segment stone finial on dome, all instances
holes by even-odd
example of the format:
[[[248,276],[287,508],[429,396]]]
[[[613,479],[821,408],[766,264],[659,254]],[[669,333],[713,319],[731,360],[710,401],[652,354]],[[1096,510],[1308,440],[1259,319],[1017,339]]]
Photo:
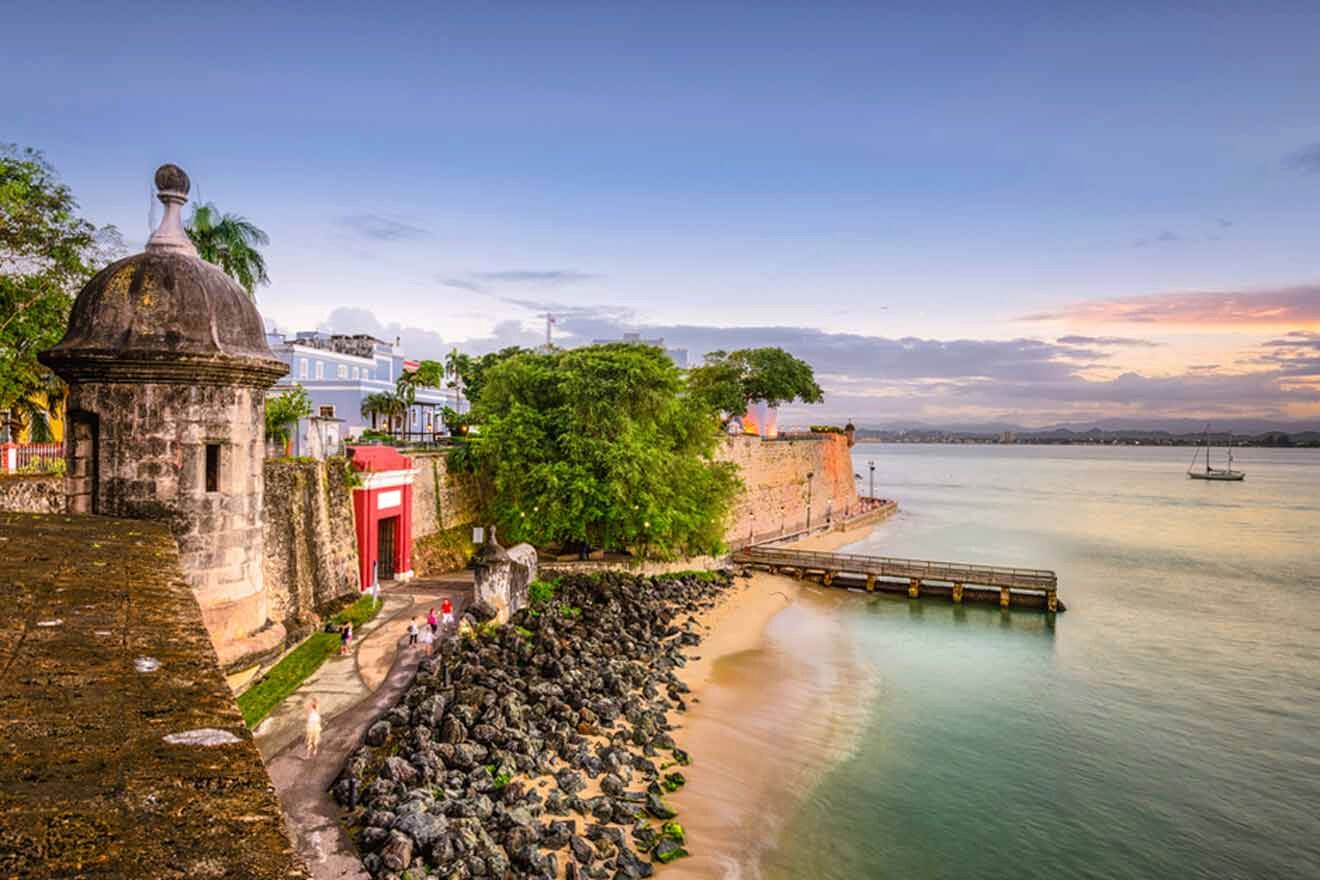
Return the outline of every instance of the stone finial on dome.
[[[186,203],[190,189],[190,179],[184,170],[176,165],[168,163],[157,168],[154,178],[158,199],[164,205],[165,211],[160,224],[153,233],[146,246],[147,251],[170,251],[198,258],[198,252],[184,229],[182,221],[182,206]]]

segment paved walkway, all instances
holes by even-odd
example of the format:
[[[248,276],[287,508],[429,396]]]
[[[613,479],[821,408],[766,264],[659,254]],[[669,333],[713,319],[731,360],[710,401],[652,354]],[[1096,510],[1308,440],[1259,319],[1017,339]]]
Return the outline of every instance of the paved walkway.
[[[339,823],[339,807],[328,792],[349,754],[360,745],[366,728],[397,701],[410,682],[424,651],[407,645],[407,624],[414,614],[423,625],[427,610],[448,595],[459,613],[471,594],[471,572],[460,572],[445,576],[384,587],[381,593],[385,606],[355,640],[356,648],[351,656],[333,656],[261,724],[254,733],[299,852],[305,858],[315,879],[366,878],[351,841]],[[307,700],[316,698],[323,718],[322,743],[317,757],[306,758],[301,741]]]

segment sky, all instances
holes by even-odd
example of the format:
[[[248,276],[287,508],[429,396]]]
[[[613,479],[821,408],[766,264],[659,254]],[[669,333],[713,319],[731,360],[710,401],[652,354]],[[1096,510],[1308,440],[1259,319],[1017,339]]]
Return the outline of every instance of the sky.
[[[1231,3],[611,3],[552,3],[310,4],[6,4],[0,46],[7,68],[0,139],[43,150],[94,223],[117,225],[133,249],[145,242],[153,216],[149,181],[157,164],[175,161],[192,175],[194,197],[256,221],[272,238],[266,253],[272,284],[257,291],[262,315],[282,331],[318,328],[401,337],[411,356],[543,341],[545,312],[556,315],[555,342],[570,346],[637,330],[697,355],[716,349],[778,344],[813,363],[828,397],[821,407],[789,411],[789,421],[851,418],[860,424],[1008,422],[1031,426],[1099,420],[1320,423],[1320,3]]]

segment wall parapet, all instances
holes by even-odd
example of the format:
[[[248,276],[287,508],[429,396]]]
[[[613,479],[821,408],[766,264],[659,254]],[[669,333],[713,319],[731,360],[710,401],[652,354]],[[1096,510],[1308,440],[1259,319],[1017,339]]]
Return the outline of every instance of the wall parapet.
[[[0,581],[11,589],[11,614],[0,620],[0,641],[9,661],[0,665],[0,738],[6,753],[0,764],[0,876],[25,878],[230,876],[270,880],[307,877],[285,834],[283,818],[264,767],[222,675],[195,596],[184,578],[177,547],[167,524],[100,517],[0,514]]]

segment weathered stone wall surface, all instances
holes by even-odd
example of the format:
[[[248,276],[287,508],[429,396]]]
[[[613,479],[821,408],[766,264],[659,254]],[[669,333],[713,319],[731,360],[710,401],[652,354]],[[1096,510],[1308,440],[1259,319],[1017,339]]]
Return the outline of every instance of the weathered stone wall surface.
[[[487,603],[495,611],[495,620],[505,624],[513,613],[528,605],[529,584],[537,578],[538,560],[536,549],[524,543],[506,549],[494,547],[489,542],[478,552],[474,575],[474,603]]]
[[[840,434],[821,434],[803,438],[768,440],[746,436],[726,437],[721,442],[716,458],[737,464],[745,488],[734,505],[726,535],[730,544],[746,542],[749,537],[762,538],[799,531],[806,526],[808,501],[812,528],[824,524],[828,518],[841,519],[853,512],[860,504],[846,437]]]
[[[319,623],[321,610],[359,592],[358,555],[352,494],[344,458],[335,457],[322,461],[281,459],[265,461],[264,578],[270,619],[282,622],[290,632],[301,632]]]
[[[66,510],[63,482],[63,477],[50,475],[0,475],[0,512],[51,513],[62,513]]]
[[[305,877],[285,835],[284,821],[265,769],[221,673],[194,594],[183,577],[175,541],[165,524],[85,516],[48,516],[0,513],[0,584],[5,585],[6,610],[0,624],[0,876],[34,878],[240,877],[275,880]]]
[[[472,523],[478,518],[474,499],[468,482],[459,476],[448,474],[447,452],[410,453],[417,472],[413,485],[412,530],[414,541],[438,531]]]
[[[231,644],[269,627],[263,584],[262,520],[264,391],[245,386],[165,383],[85,382],[71,385],[68,407],[75,424],[85,412],[95,419],[94,466],[90,480],[95,514],[142,519],[156,519],[169,523],[178,543],[182,566],[202,608],[203,619],[223,657]],[[82,479],[90,463],[80,458],[72,443],[67,470],[69,485]],[[218,481],[212,488],[206,485],[207,445],[219,444]],[[284,635],[275,631],[266,640],[278,645]]]
[[[664,575],[695,571],[708,571],[729,568],[731,564],[729,557],[703,555],[674,560],[645,560],[637,558],[625,560],[548,561],[539,566],[544,574],[590,574],[606,571],[618,571],[641,577]]]

